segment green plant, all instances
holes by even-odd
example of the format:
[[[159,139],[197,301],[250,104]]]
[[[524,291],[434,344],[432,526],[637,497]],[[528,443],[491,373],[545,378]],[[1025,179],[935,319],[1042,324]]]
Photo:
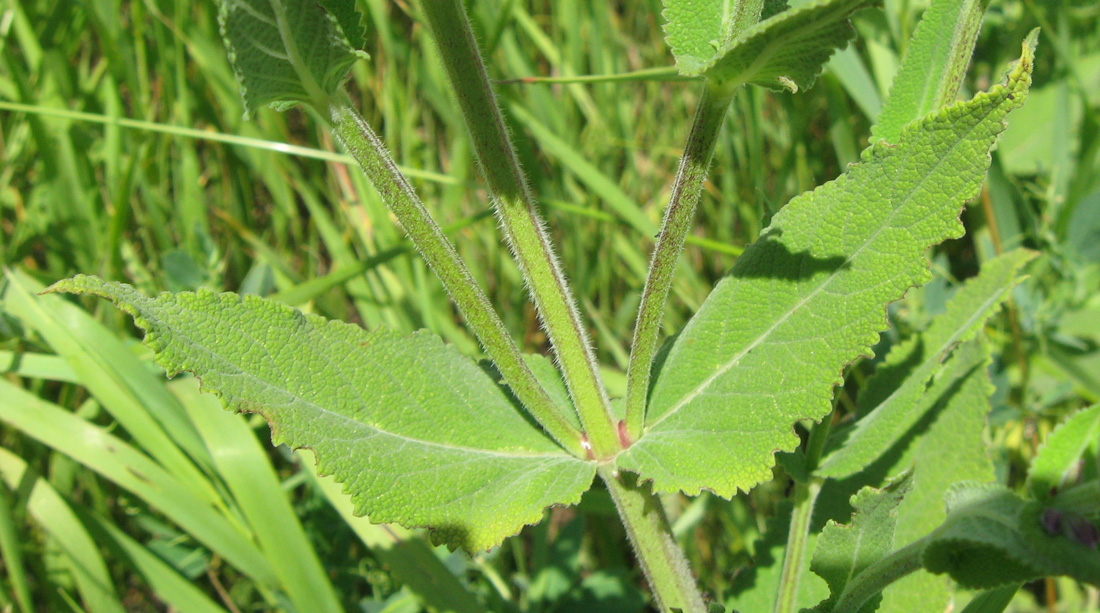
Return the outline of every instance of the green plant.
[[[832,409],[828,399],[843,367],[871,348],[886,323],[882,308],[927,278],[924,251],[961,231],[956,219],[962,203],[978,189],[1004,116],[1027,98],[1034,39],[1004,84],[965,103],[952,104],[976,33],[979,6],[958,2],[963,27],[944,46],[934,25],[918,31],[913,47],[939,49],[946,76],[910,95],[905,68],[881,122],[876,142],[846,176],[794,201],[781,211],[664,353],[656,352],[660,317],[723,118],[736,89],[746,83],[797,90],[809,87],[825,59],[851,36],[847,17],[870,1],[832,1],[784,11],[776,3],[742,2],[728,15],[698,24],[694,3],[666,2],[669,40],[683,73],[704,77],[703,94],[643,292],[621,412],[608,399],[582,326],[524,181],[459,3],[431,2],[422,7],[458,96],[501,224],[528,284],[560,365],[561,379],[545,359],[521,354],[459,258],[366,123],[339,90],[362,34],[348,3],[224,4],[225,26],[248,108],[305,103],[324,119],[361,165],[441,280],[508,387],[501,388],[472,362],[425,333],[405,337],[383,330],[367,332],[257,300],[204,293],[147,298],[126,287],[81,277],[56,285],[55,290],[105,295],[133,314],[168,371],[194,371],[233,408],[264,413],[277,440],[315,449],[321,467],[346,482],[359,508],[376,520],[431,527],[439,540],[470,549],[485,549],[539,517],[545,505],[575,503],[597,472],[611,493],[659,602],[664,606],[698,610],[703,603],[654,493],[714,491],[725,498],[769,479],[774,451],[797,482],[784,561],[775,592],[779,610],[793,610],[811,544],[810,516],[823,489],[885,456],[909,428],[954,401],[983,404],[962,394],[969,384],[981,398],[986,354],[974,335],[1011,288],[1027,254],[1016,252],[992,263],[918,340],[896,348],[860,400],[861,421],[830,439],[830,421],[812,427],[803,450],[790,427],[801,420],[823,420]],[[952,491],[952,513],[946,524],[894,552],[895,531],[914,526],[892,518],[893,508],[924,488],[918,461],[914,487],[901,480],[879,494],[862,492],[853,503],[861,514],[850,530],[879,544],[872,552],[841,546],[818,549],[811,567],[828,580],[834,596],[820,606],[858,609],[888,583],[921,565],[949,573],[966,586],[987,587],[972,565],[955,567],[935,556],[938,544],[965,541],[968,531],[953,524],[1000,508],[1021,548],[1002,552],[987,542],[974,548],[1002,560],[996,585],[1057,572],[1095,582],[1088,565],[1064,568],[1031,553],[1036,543],[1080,554],[1081,541],[1037,532],[1041,522],[1020,520],[1037,505],[961,488]],[[1085,522],[1096,515],[1083,488],[1057,494]],[[516,413],[510,393],[542,429]],[[843,531],[827,529],[820,538],[843,541]],[[922,437],[928,455],[937,453],[935,438]]]

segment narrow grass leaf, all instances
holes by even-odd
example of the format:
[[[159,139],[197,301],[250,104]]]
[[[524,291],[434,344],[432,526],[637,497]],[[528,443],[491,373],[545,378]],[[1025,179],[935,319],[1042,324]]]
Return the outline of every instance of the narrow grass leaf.
[[[1010,290],[1019,282],[1017,270],[1036,256],[1034,252],[1018,250],[988,262],[977,277],[968,281],[948,303],[946,313],[936,318],[928,330],[904,343],[895,345],[860,396],[861,418],[836,450],[824,460],[817,473],[822,477],[843,478],[860,471],[882,454],[916,423],[933,404],[921,401],[926,395],[927,384],[957,346],[973,337],[1007,297]]]
[[[977,192],[989,162],[989,152],[1009,112],[1023,103],[1030,80],[1032,49],[1025,46],[1022,58],[1004,85],[936,113],[907,127],[898,146],[875,145],[863,153],[863,161],[837,180],[792,200],[717,286],[676,340],[653,387],[643,437],[617,457],[617,466],[653,481],[657,491],[695,494],[705,487],[726,498],[769,478],[775,450],[791,451],[799,442],[790,425],[801,419],[819,419],[830,411],[831,388],[840,382],[842,367],[869,351],[887,325],[884,306],[930,277],[924,252],[931,246],[963,232],[957,216],[965,199]]]
[[[24,482],[26,464],[8,449],[0,448],[0,477],[4,482],[0,487],[27,492],[26,510],[37,526],[50,536],[68,563],[85,606],[89,612],[121,613],[125,610],[115,588],[111,575],[95,541],[62,497],[45,481],[35,478],[30,482]]]
[[[143,449],[176,477],[191,493],[213,503],[218,495],[197,465],[208,466],[210,457],[177,400],[163,388],[163,380],[123,344],[118,336],[74,304],[55,296],[35,296],[43,287],[23,272],[14,270],[7,273],[9,284],[1,304],[44,338],[51,348],[67,361],[81,384],[89,391]]]
[[[161,602],[178,610],[199,613],[216,613],[225,611],[212,601],[197,587],[173,569],[145,547],[124,533],[113,523],[75,508],[75,513],[63,521],[83,520],[83,524],[90,527],[89,535],[95,538],[94,543],[105,545],[108,549],[121,553],[123,557],[145,580]],[[30,492],[28,510],[33,518],[47,530],[53,530],[62,523],[55,518],[56,512],[74,512],[67,502],[46,480],[29,472],[25,461],[6,449],[0,448],[0,474],[6,483]]]
[[[238,569],[262,585],[275,588],[279,582],[268,561],[246,535],[205,500],[196,497],[166,470],[119,438],[67,411],[43,400],[1,379],[0,394],[6,400],[0,404],[0,421],[58,451],[136,495]]]
[[[593,478],[595,465],[570,456],[516,410],[505,393],[473,362],[425,331],[405,336],[380,328],[372,333],[352,325],[303,314],[284,305],[249,296],[203,292],[147,297],[128,286],[80,276],[56,284],[51,290],[96,295],[112,300],[147,331],[146,343],[156,352],[158,362],[172,373],[187,371],[198,375],[205,389],[217,393],[231,410],[262,413],[272,425],[272,441],[315,450],[322,473],[335,475],[355,500],[357,513],[369,515],[374,521],[399,523],[408,527],[432,527],[438,540],[472,551],[490,548],[525,525],[539,520],[546,505],[576,503]]]

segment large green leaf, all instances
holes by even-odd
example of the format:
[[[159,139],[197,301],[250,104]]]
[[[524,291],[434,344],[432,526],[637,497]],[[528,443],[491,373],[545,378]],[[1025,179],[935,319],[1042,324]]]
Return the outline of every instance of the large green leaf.
[[[819,0],[806,6],[784,11],[739,32],[729,40],[702,41],[700,34],[709,28],[682,28],[692,34],[691,55],[676,56],[680,72],[687,75],[702,75],[713,81],[737,85],[750,83],[794,92],[810,88],[836,49],[843,48],[855,34],[848,20],[852,13],[863,8],[881,5],[881,0]],[[710,54],[700,58],[693,54],[704,52],[709,46]],[[669,30],[670,45],[674,40]],[[665,11],[668,17],[671,7]]]
[[[881,490],[866,487],[852,497],[852,505],[855,510],[851,525],[841,526],[830,520],[819,539],[811,564],[811,570],[826,580],[831,591],[830,597],[816,606],[812,611],[824,613],[833,611],[838,599],[853,578],[873,564],[889,555],[893,550],[897,508],[909,490],[910,484],[909,474],[907,473]],[[871,613],[876,610],[879,596],[871,599],[859,609],[859,613]]]
[[[858,472],[875,460],[916,423],[935,404],[925,402],[928,381],[939,370],[955,347],[971,338],[1007,297],[1010,290],[1018,283],[1017,270],[1036,255],[1031,251],[1017,250],[988,262],[977,277],[968,281],[948,303],[946,313],[936,318],[927,331],[894,347],[860,396],[860,414],[867,413],[847,435],[842,445],[822,462],[818,472],[823,477],[843,478]]]
[[[50,290],[101,296],[113,301],[147,331],[146,342],[155,352],[157,361],[171,373],[190,371],[200,378],[204,389],[217,393],[231,410],[262,413],[272,425],[273,442],[314,449],[321,472],[333,474],[353,497],[357,512],[379,522],[394,522],[410,527],[432,527],[438,540],[473,551],[486,549],[541,517],[544,506],[576,503],[592,481],[595,465],[573,458],[522,417],[501,388],[473,362],[425,331],[407,337],[382,329],[370,332],[356,326],[303,314],[284,305],[249,296],[205,292],[168,294],[151,299],[126,285],[80,276],[56,284]]]
[[[303,102],[323,107],[342,84],[352,64],[367,54],[357,49],[363,42],[363,33],[353,0],[220,0],[219,21],[223,38],[239,84],[247,115],[267,103],[280,111]]]
[[[819,419],[830,411],[831,388],[840,382],[843,366],[868,353],[887,323],[884,306],[930,277],[924,251],[945,239],[962,235],[958,216],[964,200],[977,192],[989,162],[989,152],[1009,112],[1024,102],[1030,80],[1033,48],[1025,45],[1022,57],[1005,84],[907,126],[897,146],[875,145],[863,153],[863,161],[840,178],[790,202],[722,280],[676,340],[652,390],[645,431],[638,441],[617,457],[617,466],[653,481],[656,490],[696,493],[705,488],[727,497],[769,478],[775,450],[792,450],[800,442],[790,426],[799,419]]]

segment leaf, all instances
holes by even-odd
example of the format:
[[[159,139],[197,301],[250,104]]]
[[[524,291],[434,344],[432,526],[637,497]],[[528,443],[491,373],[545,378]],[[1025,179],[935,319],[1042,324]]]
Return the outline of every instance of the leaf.
[[[1008,112],[1023,103],[1030,80],[1031,49],[1027,47],[1005,85],[943,110],[907,127],[898,146],[875,145],[864,153],[862,162],[837,180],[792,200],[717,286],[677,339],[653,387],[644,435],[615,459],[619,468],[636,472],[662,492],[679,490],[692,495],[707,487],[725,498],[769,478],[775,451],[790,451],[800,442],[790,426],[800,419],[819,419],[830,411],[831,387],[841,382],[841,369],[860,355],[867,355],[887,323],[884,306],[930,277],[924,252],[932,245],[963,233],[957,218],[963,201],[977,192],[989,160],[989,152]]]
[[[363,44],[364,36],[359,15],[352,0],[219,0],[219,25],[244,102],[246,118],[266,104],[278,110],[285,110],[299,103],[310,104],[323,111],[327,108],[329,98],[337,92],[355,61],[369,56],[357,49]]]
[[[205,293],[163,294],[152,300],[126,285],[80,276],[57,283],[49,290],[95,295],[109,299],[136,319],[160,365],[173,374],[186,370],[200,377],[204,390],[216,392],[232,410],[261,413],[272,424],[272,442],[313,449],[321,471],[344,483],[358,514],[368,514],[372,521],[433,528],[436,540],[472,551],[490,548],[528,523],[538,522],[546,505],[576,503],[593,478],[594,465],[571,457],[516,411],[508,397],[476,364],[426,331],[405,336],[380,328],[374,332],[299,312],[283,305],[251,296]]]
[[[1047,576],[1064,575],[1095,585],[1100,585],[1100,552],[1059,532],[1052,534],[1045,529],[1042,518],[1046,510],[1041,503],[1025,501],[1006,488],[995,484],[968,483],[959,483],[950,489],[946,497],[948,515],[945,522],[931,534],[923,555],[924,567],[933,573],[947,573],[965,589],[984,589],[1024,582]]]
[[[1100,443],[1100,404],[1080,410],[1061,424],[1049,435],[1029,469],[1027,483],[1027,487],[1032,496],[1039,500],[1050,500],[1057,489],[1061,490],[1072,484],[1087,451],[1091,448],[1094,462],[1097,448]]]
[[[743,31],[726,43],[714,48],[714,52],[696,67],[687,68],[678,62],[682,75],[703,75],[708,79],[734,86],[751,83],[778,90],[796,92],[810,88],[836,49],[843,48],[855,34],[848,20],[852,13],[861,9],[881,5],[881,0],[819,0],[803,7],[784,11]]]
[[[737,0],[663,0],[664,9],[662,14],[666,21],[664,28],[666,41],[673,53],[677,66],[682,74],[697,74],[699,69],[714,55],[718,46],[725,42],[729,32],[729,23]]]
[[[906,50],[906,54],[890,88],[890,93],[877,123],[872,129],[873,136],[891,143],[896,142],[905,125],[941,107],[954,102],[968,66],[980,27],[987,0],[933,0],[921,19]]]
[[[921,402],[934,406],[925,413],[933,421],[920,432],[904,454],[894,463],[891,474],[912,466],[912,488],[898,507],[895,542],[904,545],[918,540],[942,524],[946,516],[942,503],[945,494],[953,484],[963,480],[988,481],[994,479],[994,470],[983,439],[983,432],[992,389],[986,370],[990,361],[988,345],[979,338],[968,342],[956,350],[930,386]],[[940,578],[925,572],[916,572],[896,581],[884,590],[880,613],[894,612],[905,613],[916,610],[946,610],[951,596],[948,584]]]
[[[1036,257],[1034,252],[1017,250],[987,262],[978,276],[966,282],[946,306],[946,313],[936,318],[927,331],[893,347],[859,398],[860,414],[865,414],[849,432],[845,441],[822,462],[817,474],[824,477],[843,478],[860,471],[883,453],[902,435],[915,425],[934,404],[925,401],[927,383],[941,367],[955,347],[973,337],[989,317],[993,315],[1019,280],[1016,272],[1027,262]]]
[[[842,526],[831,520],[826,525],[819,539],[810,567],[813,572],[825,579],[831,591],[830,597],[816,606],[813,611],[824,613],[832,611],[838,599],[852,579],[864,570],[893,552],[894,534],[897,518],[896,509],[906,495],[911,485],[909,474],[905,474],[881,490],[866,487],[852,497],[851,503],[855,511],[850,525]],[[876,596],[860,608],[859,612],[874,612],[881,597]]]

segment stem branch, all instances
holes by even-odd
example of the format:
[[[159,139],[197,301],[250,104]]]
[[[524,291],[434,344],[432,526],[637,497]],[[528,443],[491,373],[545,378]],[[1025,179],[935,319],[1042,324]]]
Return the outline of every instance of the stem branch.
[[[809,482],[795,484],[794,504],[779,585],[775,609],[776,613],[792,613],[798,610],[797,598],[800,580],[806,567],[805,558],[808,552],[809,536],[814,507],[822,485],[822,479],[812,476],[813,471],[817,468],[831,427],[831,415],[811,428],[804,454],[804,471],[809,477]]]
[[[555,352],[565,381],[596,459],[607,459],[621,449],[618,427],[606,392],[598,373],[598,365],[568,286],[558,264],[515,153],[502,115],[487,75],[474,34],[460,0],[429,0],[418,3],[434,38],[470,134],[481,169],[492,193],[497,217],[531,293],[532,298]]]
[[[626,417],[626,431],[631,440],[637,440],[641,436],[653,360],[656,350],[662,316],[678,258],[694,219],[696,206],[699,201],[720,130],[735,90],[727,88],[720,88],[708,83],[705,87],[697,109],[692,127],[672,190],[657,243],[651,257],[650,268],[641,299],[627,372]]]

